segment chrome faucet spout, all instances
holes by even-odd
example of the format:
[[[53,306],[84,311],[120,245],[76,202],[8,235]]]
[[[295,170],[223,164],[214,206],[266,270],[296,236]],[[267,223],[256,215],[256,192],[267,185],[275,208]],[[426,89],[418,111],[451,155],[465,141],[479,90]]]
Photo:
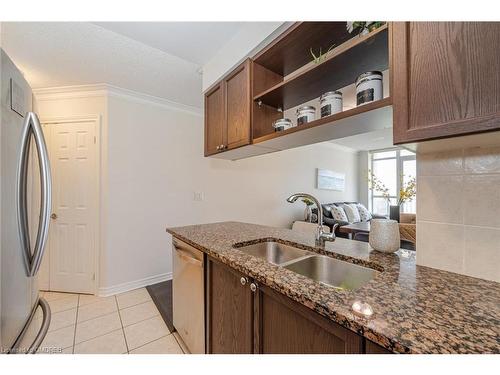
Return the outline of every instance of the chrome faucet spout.
[[[316,245],[324,247],[325,241],[334,241],[336,237],[335,232],[336,227],[335,225],[331,233],[324,232],[323,225],[323,210],[321,205],[317,199],[313,196],[309,194],[305,193],[295,193],[287,198],[287,202],[292,203],[296,202],[298,198],[303,198],[308,199],[314,202],[317,208],[318,215],[318,228],[316,236]]]

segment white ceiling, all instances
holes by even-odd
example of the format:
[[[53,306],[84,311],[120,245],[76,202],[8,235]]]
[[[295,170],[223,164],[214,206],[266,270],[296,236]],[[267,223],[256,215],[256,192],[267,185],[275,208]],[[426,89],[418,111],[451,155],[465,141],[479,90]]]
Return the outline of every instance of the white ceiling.
[[[95,24],[165,52],[202,66],[208,62],[216,53],[216,52],[228,42],[231,37],[241,29],[244,23],[240,22],[96,22]]]
[[[2,47],[22,71],[33,88],[41,88],[99,83],[105,83],[197,107],[202,106],[200,65],[215,54],[243,23],[104,23],[102,27],[93,23],[79,22],[2,22]],[[116,29],[119,33],[107,29]]]

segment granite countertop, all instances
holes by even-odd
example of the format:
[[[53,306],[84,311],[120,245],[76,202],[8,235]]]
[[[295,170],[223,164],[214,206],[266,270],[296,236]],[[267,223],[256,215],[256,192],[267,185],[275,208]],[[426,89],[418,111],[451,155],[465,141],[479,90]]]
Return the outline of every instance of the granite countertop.
[[[500,283],[470,277],[416,265],[415,252],[400,250],[393,254],[380,253],[372,250],[368,243],[337,238],[336,242],[327,242],[324,248],[315,247],[314,238],[291,230],[236,222],[219,223],[168,228],[167,232],[242,272],[273,289],[282,293],[335,322],[394,352],[407,353],[500,353]],[[269,263],[265,260],[248,255],[234,248],[233,244],[245,242],[252,243],[263,239],[270,239],[373,268],[382,271],[373,279],[355,291],[340,290],[317,282],[289,270]],[[368,320],[352,313],[351,307],[354,300],[366,301],[373,307],[374,315]]]

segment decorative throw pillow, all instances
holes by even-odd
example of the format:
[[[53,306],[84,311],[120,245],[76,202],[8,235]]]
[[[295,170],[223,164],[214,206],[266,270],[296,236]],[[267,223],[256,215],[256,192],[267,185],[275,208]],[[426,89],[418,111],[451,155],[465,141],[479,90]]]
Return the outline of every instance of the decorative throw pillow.
[[[332,205],[328,205],[324,204],[322,208],[323,208],[323,212],[324,216],[328,217],[332,217],[331,208]]]
[[[350,223],[356,223],[361,221],[359,212],[356,204],[345,204],[344,206],[344,210]]]
[[[357,204],[357,206],[359,213],[361,221],[362,222],[366,222],[372,219],[372,216],[368,209],[362,204]]]
[[[331,211],[332,217],[336,220],[341,221],[348,222],[348,219],[345,212],[343,208],[338,206],[332,205],[331,208],[330,213]]]

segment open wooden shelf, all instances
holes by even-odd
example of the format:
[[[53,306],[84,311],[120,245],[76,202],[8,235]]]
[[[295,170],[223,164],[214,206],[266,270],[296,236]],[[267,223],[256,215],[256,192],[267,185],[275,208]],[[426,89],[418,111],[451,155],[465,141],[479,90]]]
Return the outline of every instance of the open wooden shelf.
[[[388,97],[383,99],[373,102],[354,108],[329,116],[321,118],[303,125],[293,127],[283,131],[275,132],[253,139],[253,144],[257,144],[298,132],[299,132],[326,124],[330,124],[334,127],[334,122],[350,117],[355,116],[374,110],[392,105],[392,99]]]
[[[326,51],[334,44],[338,46],[353,36],[346,31],[346,22],[297,22],[283,33],[269,46],[252,58],[256,63],[277,74],[285,76],[305,65],[311,60],[310,48],[318,52],[321,47],[322,51]]]
[[[318,97],[325,92],[335,90],[353,84],[357,76],[363,72],[377,70],[382,71],[388,69],[389,65],[388,25],[386,24],[366,35],[353,37],[331,51],[324,62],[317,64],[311,62],[292,72],[279,83],[261,93],[254,96],[254,101],[276,108],[281,108],[283,111],[309,101]],[[308,50],[305,54],[307,61],[312,60]],[[267,68],[272,65],[268,61]]]
[[[392,128],[392,103],[391,98],[386,98],[379,101],[371,103],[330,116],[315,121],[308,124],[260,137],[253,140],[253,144],[219,153],[212,157],[229,160],[237,160],[307,145],[363,134],[377,132],[384,129],[388,129]]]
[[[393,24],[386,24],[365,35],[352,35],[347,32],[345,22],[297,22],[284,32],[267,47],[253,57],[250,66],[250,77],[247,83],[251,92],[249,100],[251,107],[251,136],[250,143],[215,153],[210,157],[232,160],[236,160],[306,145],[386,130],[392,127],[392,99],[387,90],[390,75],[389,58],[389,29]],[[349,108],[339,113],[279,132],[274,132],[272,125],[276,119],[288,116],[296,106],[308,103],[317,103],[317,99],[324,93],[333,90],[342,90],[344,97],[344,108]],[[360,73],[376,70],[384,72],[385,92],[388,97],[359,107],[351,108],[355,103],[355,80]],[[317,64],[312,61],[310,50],[318,51],[320,47],[324,53],[333,43],[336,47],[332,49],[321,63]],[[223,117],[230,105],[226,104],[221,110]],[[237,102],[242,99],[235,96],[232,100]],[[217,121],[210,126],[217,129]],[[220,84],[224,85],[224,78]]]

